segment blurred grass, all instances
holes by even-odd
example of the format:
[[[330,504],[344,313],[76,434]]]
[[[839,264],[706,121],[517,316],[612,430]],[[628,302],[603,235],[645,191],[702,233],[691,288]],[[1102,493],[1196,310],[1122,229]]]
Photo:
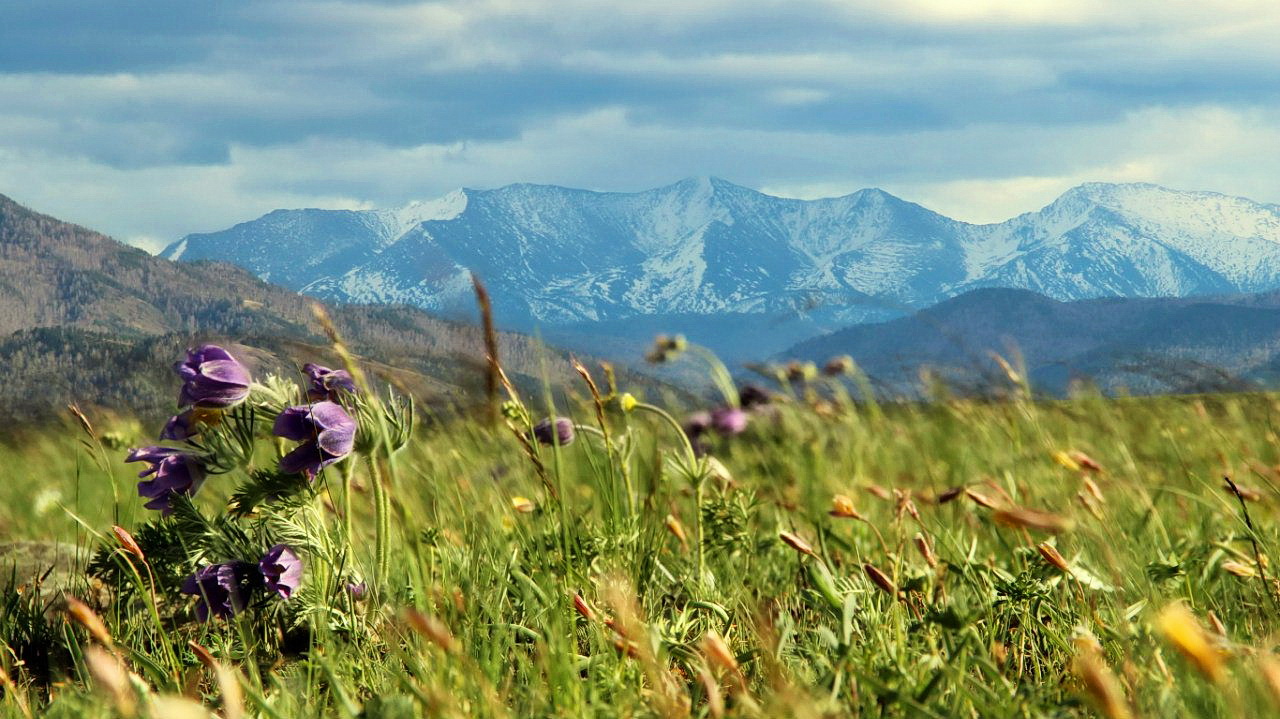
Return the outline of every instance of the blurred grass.
[[[393,490],[392,580],[383,606],[366,606],[368,634],[317,631],[305,653],[262,663],[247,658],[255,641],[223,623],[169,627],[177,647],[194,638],[241,673],[250,716],[810,716],[1094,716],[1101,689],[1090,691],[1071,667],[1096,639],[1116,684],[1141,716],[1266,716],[1280,708],[1265,669],[1280,618],[1274,584],[1228,570],[1259,572],[1239,501],[1223,487],[1224,474],[1258,496],[1247,504],[1268,578],[1280,503],[1279,397],[1267,393],[1213,396],[994,402],[957,400],[872,407],[825,400],[783,402],[756,415],[746,435],[716,442],[713,452],[733,478],[709,481],[702,507],[662,458],[678,448],[670,429],[636,414],[608,413],[615,439],[631,426],[632,452],[625,461],[585,432],[570,446],[541,454],[564,503],[557,503],[507,431],[459,418],[435,425],[398,457]],[[98,431],[112,436],[103,464],[77,427],[27,435],[0,449],[0,538],[92,542],[70,511],[98,531],[150,520],[136,496],[133,467],[122,464],[124,447],[147,440],[137,425],[117,420]],[[94,687],[78,659],[50,688],[2,652],[0,665],[23,689],[1,691],[0,716],[23,716],[17,693],[49,716],[112,716],[122,708]],[[1154,626],[1155,613],[1175,601],[1185,602],[1228,668],[1220,682],[1208,680]],[[131,667],[144,666],[160,649],[142,611],[107,611],[108,627]],[[974,498],[1044,512],[1074,528],[1055,537],[1034,528],[1002,525]],[[189,684],[155,689],[187,695],[216,707],[223,692],[188,652]],[[198,496],[200,506],[221,512],[237,480],[213,477]],[[705,523],[706,576],[697,577],[692,547],[698,518]],[[55,616],[50,626],[76,657],[84,635]],[[371,538],[373,504],[367,492],[358,495],[357,531]],[[846,495],[866,521],[830,515],[836,494]],[[1035,547],[1046,540],[1064,557],[1071,573],[1052,568]],[[624,470],[639,496],[635,515],[623,497]],[[1092,473],[1064,454],[1083,451],[1103,469]],[[926,538],[939,560],[936,568],[917,550],[916,534]],[[882,572],[901,594],[878,589],[866,564]],[[779,538],[791,532],[813,548],[810,557]],[[0,619],[12,636],[21,617],[11,606]],[[594,411],[575,407],[575,421],[594,425]],[[711,633],[723,638],[733,661],[716,653]],[[592,608],[592,620],[574,609],[575,593]],[[532,499],[532,513],[513,508],[517,496]],[[938,500],[957,487],[971,490],[942,505]],[[339,474],[326,476],[337,503]],[[356,486],[369,487],[362,464]]]

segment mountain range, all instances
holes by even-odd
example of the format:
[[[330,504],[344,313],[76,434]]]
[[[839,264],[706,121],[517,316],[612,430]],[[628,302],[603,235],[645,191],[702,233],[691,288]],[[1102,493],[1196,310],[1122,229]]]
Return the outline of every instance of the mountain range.
[[[1043,209],[994,224],[970,225],[873,188],[826,200],[776,198],[717,178],[695,178],[639,193],[604,193],[522,183],[492,190],[461,189],[439,199],[392,210],[279,210],[225,230],[185,236],[160,253],[168,259],[230,261],[265,279],[323,299],[346,303],[405,303],[450,317],[471,312],[469,276],[475,270],[490,287],[499,321],[516,330],[540,330],[566,346],[635,345],[657,328],[683,332],[733,358],[758,357],[848,325],[895,318],[985,286],[1027,289],[1057,300],[1247,293],[1280,288],[1280,207],[1208,192],[1183,192],[1147,184],[1086,184],[1073,188]]]

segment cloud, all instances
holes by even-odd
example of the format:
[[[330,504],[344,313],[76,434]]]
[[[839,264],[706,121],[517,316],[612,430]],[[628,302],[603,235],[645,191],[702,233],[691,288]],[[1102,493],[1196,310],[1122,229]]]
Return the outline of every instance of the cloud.
[[[780,193],[811,197],[876,185],[963,219],[986,222],[1031,209],[1080,180],[1139,180],[1280,200],[1276,167],[1280,107],[1280,13],[1270,1],[1232,0],[1198,3],[1019,0],[903,0],[701,0],[459,0],[455,2],[234,2],[176,6],[154,0],[87,6],[66,0],[0,9],[0,190],[38,207],[143,243],[226,226],[276,207],[395,204],[465,185],[483,187],[528,180],[602,189],[641,189],[690,175],[711,174]]]

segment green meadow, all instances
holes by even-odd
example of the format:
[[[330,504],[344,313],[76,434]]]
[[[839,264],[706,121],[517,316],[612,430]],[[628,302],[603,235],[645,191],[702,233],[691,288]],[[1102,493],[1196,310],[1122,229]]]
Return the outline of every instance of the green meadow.
[[[0,453],[0,541],[6,542],[0,611],[0,714],[5,717],[747,717],[1258,717],[1280,711],[1280,568],[1268,562],[1280,540],[1280,397],[1264,394],[1039,400],[1014,383],[1001,401],[939,397],[927,402],[853,402],[836,380],[821,378],[780,388],[736,437],[712,437],[695,457],[678,427],[691,410],[655,397],[634,404],[592,367],[597,396],[585,382],[508,400],[503,409],[460,416],[426,407],[403,448],[375,438],[371,450],[329,466],[311,483],[268,477],[288,443],[260,438],[242,465],[211,477],[168,519],[142,507],[127,449],[154,442],[155,426],[106,416],[9,434]],[[291,598],[258,601],[232,617],[200,622],[177,584],[198,555],[226,561],[224,548],[282,538],[300,549],[306,567],[301,589]],[[554,412],[578,424],[573,443],[543,445],[529,437],[530,424]],[[541,395],[571,398],[552,411]]]

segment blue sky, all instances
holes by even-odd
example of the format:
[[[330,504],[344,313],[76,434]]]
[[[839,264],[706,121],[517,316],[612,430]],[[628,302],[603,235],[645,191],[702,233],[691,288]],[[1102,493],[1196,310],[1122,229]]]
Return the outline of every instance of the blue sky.
[[[1280,201],[1280,4],[1270,0],[734,0],[471,0],[464,2],[233,2],[11,0],[0,3],[0,194],[152,249],[187,232],[218,229],[276,208],[392,206],[467,187],[539,182],[606,190],[637,190],[695,175],[715,175],[775,194],[816,198],[874,185],[963,220],[994,221],[1041,206],[1081,181],[1144,181]]]

